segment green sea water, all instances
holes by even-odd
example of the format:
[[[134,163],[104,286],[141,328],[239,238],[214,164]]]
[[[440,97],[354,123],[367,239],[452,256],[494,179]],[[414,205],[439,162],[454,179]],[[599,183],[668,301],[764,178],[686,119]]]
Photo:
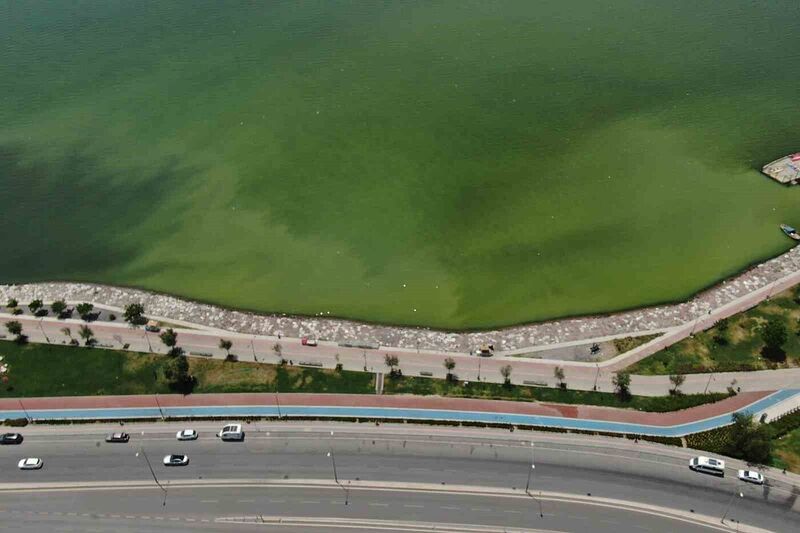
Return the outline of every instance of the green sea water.
[[[107,2],[0,2],[0,219],[3,228],[0,281],[84,280],[142,287],[240,308],[453,328],[485,327],[615,310],[681,299],[754,262],[785,251],[791,244],[776,227],[783,222],[800,225],[800,188],[783,188],[758,174],[761,164],[800,148],[799,112],[800,33],[795,27],[800,11],[798,0],[743,1],[539,0],[200,2]]]

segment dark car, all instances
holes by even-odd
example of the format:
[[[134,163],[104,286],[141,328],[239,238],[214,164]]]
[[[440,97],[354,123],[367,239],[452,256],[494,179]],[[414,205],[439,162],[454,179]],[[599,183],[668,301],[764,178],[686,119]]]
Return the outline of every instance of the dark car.
[[[0,444],[5,445],[14,444],[18,444],[22,443],[23,439],[22,435],[18,433],[7,433],[0,435]]]
[[[120,433],[113,433],[107,436],[105,440],[110,443],[125,443],[129,441],[130,435],[121,431]]]

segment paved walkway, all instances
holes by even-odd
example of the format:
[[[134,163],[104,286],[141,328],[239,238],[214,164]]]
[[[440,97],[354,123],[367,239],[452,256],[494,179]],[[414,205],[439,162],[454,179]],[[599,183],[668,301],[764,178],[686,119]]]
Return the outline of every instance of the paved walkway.
[[[28,418],[36,420],[73,419],[121,419],[175,417],[222,417],[232,419],[245,416],[282,417],[407,419],[472,422],[554,427],[566,429],[677,437],[729,424],[733,412],[748,411],[758,416],[774,405],[798,397],[800,388],[767,393],[745,393],[715,403],[670,413],[649,413],[632,410],[589,406],[414,396],[386,396],[258,393],[240,394],[119,396],[0,399],[0,418]]]
[[[342,346],[332,342],[322,342],[316,347],[303,346],[298,338],[259,336],[178,328],[178,343],[191,356],[221,359],[227,354],[219,346],[220,337],[233,341],[232,352],[242,361],[277,364],[282,357],[297,365],[333,368],[340,363],[348,371],[386,372],[385,354],[396,355],[405,375],[444,378],[446,373],[443,363],[446,358],[453,358],[456,363],[454,373],[462,380],[502,383],[504,379],[499,369],[506,365],[512,366],[511,380],[514,384],[557,387],[553,372],[556,365],[564,368],[569,389],[613,392],[612,376],[614,372],[626,364],[617,359],[596,364],[568,361],[553,361],[497,356],[486,358],[455,353],[393,348],[365,349]],[[800,380],[800,368],[769,371],[688,375],[681,389],[684,393],[725,392],[735,379],[734,387],[745,391],[767,391],[796,387]],[[90,325],[101,347],[120,349],[127,344],[130,351],[166,353],[166,349],[157,335],[119,322],[109,323],[96,322]],[[83,322],[76,320],[60,320],[50,317],[38,318],[0,314],[0,324],[13,320],[20,321],[31,342],[65,344],[70,340],[61,330],[68,326],[74,338]],[[665,396],[671,387],[667,376],[633,376],[631,390],[635,395]],[[281,357],[274,350],[275,344],[281,345]],[[4,326],[0,326],[0,336],[6,332]]]

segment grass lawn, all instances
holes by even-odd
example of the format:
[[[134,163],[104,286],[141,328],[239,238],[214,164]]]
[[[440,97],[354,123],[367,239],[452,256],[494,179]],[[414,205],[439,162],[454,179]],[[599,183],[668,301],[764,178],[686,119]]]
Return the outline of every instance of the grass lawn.
[[[794,472],[800,473],[800,428],[798,428],[774,440],[773,445],[773,466],[780,468],[785,468]]]
[[[405,394],[432,395],[525,401],[536,401],[571,404],[579,404],[638,409],[644,411],[663,412],[683,409],[723,399],[728,395],[721,393],[656,397],[633,396],[629,401],[624,401],[614,394],[588,391],[563,390],[552,388],[531,387],[480,382],[470,382],[466,386],[461,382],[448,382],[444,380],[414,377],[391,378],[387,376],[384,385],[384,394]]]
[[[0,386],[0,397],[143,394],[171,393],[164,372],[169,356],[60,345],[27,344],[22,346],[6,341],[0,343],[0,354],[9,366],[8,381]],[[189,358],[189,371],[197,380],[194,393],[257,392],[297,392],[374,394],[374,375],[369,373],[239,362],[227,362],[211,359]],[[687,395],[660,397],[633,397],[626,403],[613,394],[484,383],[450,383],[445,380],[413,377],[393,379],[387,376],[385,383],[385,393],[451,396],[596,405],[662,412],[686,408],[724,398],[726,394]]]
[[[800,285],[775,296],[752,309],[733,316],[710,329],[696,334],[629,367],[631,373],[649,375],[679,373],[693,373],[715,371],[746,371],[800,366]],[[762,357],[761,350],[764,344],[761,338],[761,328],[771,317],[778,317],[786,323],[789,338],[783,347],[787,355],[785,363],[775,363]]]
[[[163,370],[168,360],[168,356],[58,345],[29,344],[20,346],[12,342],[0,342],[0,353],[4,358],[3,363],[9,365],[8,381],[0,386],[0,397],[17,397],[170,393]],[[217,392],[285,392],[374,393],[374,375],[345,371],[340,373],[330,370],[278,366],[239,362],[231,363],[215,360],[189,358],[190,372],[197,378],[196,393]]]

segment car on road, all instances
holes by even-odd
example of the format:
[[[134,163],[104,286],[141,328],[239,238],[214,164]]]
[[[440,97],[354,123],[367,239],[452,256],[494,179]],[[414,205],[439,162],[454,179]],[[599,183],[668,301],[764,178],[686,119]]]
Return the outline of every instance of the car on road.
[[[244,433],[241,424],[230,424],[223,427],[223,428],[217,435],[221,440],[226,441],[240,441],[244,440]]]
[[[764,485],[764,479],[763,475],[757,472],[748,470],[738,470],[738,478],[742,481],[759,485]]]
[[[302,337],[301,342],[302,345],[307,346],[311,346],[313,347],[318,345],[318,343],[316,339],[307,337]]]
[[[18,433],[6,433],[1,435],[0,436],[0,445],[7,445],[18,444],[22,443],[23,439],[22,435]]]
[[[192,429],[185,429],[178,432],[176,435],[177,440],[182,441],[196,440],[198,438],[198,434],[196,430]]]
[[[164,457],[163,462],[164,466],[184,466],[189,463],[189,459],[187,455],[179,454],[172,454]]]
[[[111,443],[127,443],[130,439],[130,434],[122,432],[117,433],[113,433],[108,435],[105,439],[106,442]]]
[[[698,456],[691,459],[689,463],[689,467],[691,470],[720,476],[724,476],[725,466],[725,462],[718,459],[702,456]]]
[[[43,461],[39,458],[25,458],[20,460],[18,464],[18,468],[22,470],[34,470],[41,469],[43,465]]]

